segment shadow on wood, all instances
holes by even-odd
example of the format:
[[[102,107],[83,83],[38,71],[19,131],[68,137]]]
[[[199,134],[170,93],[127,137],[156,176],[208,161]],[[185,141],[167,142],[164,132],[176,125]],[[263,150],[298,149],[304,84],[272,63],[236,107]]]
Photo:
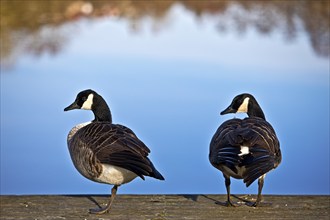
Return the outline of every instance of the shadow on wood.
[[[0,196],[1,205],[0,212],[1,219],[111,219],[173,219],[274,219],[324,219],[329,220],[330,196],[282,196],[264,195],[262,203],[260,207],[249,207],[247,203],[257,196],[233,196],[233,200],[238,204],[238,207],[225,207],[219,204],[226,202],[226,195],[118,195],[116,198],[110,213],[102,215],[93,215],[88,213],[89,208],[94,208],[106,205],[108,201],[108,195],[52,195],[18,196]]]

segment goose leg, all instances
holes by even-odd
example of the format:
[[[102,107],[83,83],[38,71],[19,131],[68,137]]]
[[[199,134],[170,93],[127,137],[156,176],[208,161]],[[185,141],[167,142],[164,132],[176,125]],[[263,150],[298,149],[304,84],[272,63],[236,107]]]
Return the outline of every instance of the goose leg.
[[[255,207],[257,207],[259,204],[261,200],[261,196],[262,198],[261,194],[264,183],[264,181],[265,175],[262,175],[258,180],[258,194],[256,202],[252,205]]]
[[[226,188],[227,192],[227,199],[226,206],[233,206],[235,205],[231,202],[230,195],[230,183],[231,185],[230,177],[225,175],[224,174]]]
[[[106,207],[98,209],[91,209],[89,210],[91,214],[103,214],[109,211],[113,202],[115,198],[118,186],[116,185],[115,184],[111,191],[111,196],[108,203]]]

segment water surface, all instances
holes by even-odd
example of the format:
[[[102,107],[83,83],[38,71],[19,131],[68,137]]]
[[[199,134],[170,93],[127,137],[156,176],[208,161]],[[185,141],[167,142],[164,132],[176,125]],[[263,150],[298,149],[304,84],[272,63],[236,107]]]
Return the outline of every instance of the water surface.
[[[166,181],[162,182],[149,178],[145,181],[138,179],[120,188],[118,193],[225,193],[224,180],[221,173],[212,167],[208,160],[209,143],[218,126],[227,119],[246,116],[241,114],[220,116],[220,112],[228,106],[235,95],[245,92],[251,93],[256,97],[264,111],[267,119],[274,127],[280,140],[283,157],[282,164],[268,175],[265,181],[264,194],[329,194],[329,3],[325,1],[302,2],[298,1],[202,1],[158,1],[154,5],[148,1],[53,1],[45,3],[41,1],[1,1],[1,194],[60,194],[89,193],[104,194],[110,191],[109,186],[92,182],[81,176],[73,166],[66,145],[66,134],[76,124],[94,119],[92,113],[87,111],[63,112],[64,108],[72,102],[79,91],[90,88],[95,90],[105,98],[111,109],[114,122],[129,126],[151,150],[150,157],[159,171],[165,176]],[[232,192],[238,194],[257,193],[256,182],[248,188],[240,181],[232,180]]]

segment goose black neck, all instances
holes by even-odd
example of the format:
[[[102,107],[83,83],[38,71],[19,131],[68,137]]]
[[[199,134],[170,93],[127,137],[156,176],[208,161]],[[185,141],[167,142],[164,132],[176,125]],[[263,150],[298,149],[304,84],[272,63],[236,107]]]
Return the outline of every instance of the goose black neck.
[[[110,109],[105,101],[100,95],[96,95],[96,96],[93,102],[92,108],[95,118],[93,121],[94,122],[108,122],[112,123],[112,118]]]
[[[265,117],[265,116],[261,108],[257,102],[253,97],[250,101],[248,108],[248,112],[247,113],[249,117],[258,117],[263,119],[266,120]]]

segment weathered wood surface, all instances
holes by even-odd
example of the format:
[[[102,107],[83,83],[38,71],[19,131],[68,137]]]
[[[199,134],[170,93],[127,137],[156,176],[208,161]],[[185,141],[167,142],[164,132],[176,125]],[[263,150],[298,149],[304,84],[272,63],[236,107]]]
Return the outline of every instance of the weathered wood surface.
[[[88,213],[89,208],[97,208],[99,205],[104,206],[108,200],[108,196],[98,195],[37,195],[33,196],[0,196],[1,202],[0,215],[2,219],[90,219],[110,219],[114,220],[137,219],[212,219],[315,219],[319,220],[323,219],[330,220],[330,196],[280,196],[264,195],[262,205],[256,208],[248,206],[242,199],[246,197],[249,201],[256,196],[241,196],[233,199],[239,207],[226,207],[222,205],[227,196],[223,195],[119,195],[117,196],[110,212],[103,215],[93,215]]]

